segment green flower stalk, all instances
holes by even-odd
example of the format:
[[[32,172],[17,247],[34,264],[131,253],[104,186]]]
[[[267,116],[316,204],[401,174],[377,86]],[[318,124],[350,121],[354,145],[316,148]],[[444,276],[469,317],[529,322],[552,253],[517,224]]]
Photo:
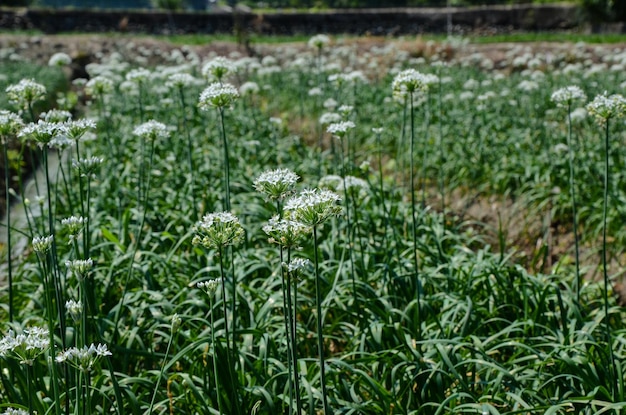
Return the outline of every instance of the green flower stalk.
[[[13,281],[12,258],[12,228],[10,202],[10,178],[8,150],[9,140],[16,137],[23,125],[22,119],[17,114],[4,110],[0,110],[0,141],[3,147],[3,155],[5,179],[5,189],[7,223],[7,257],[8,275],[9,315],[9,322],[13,322],[14,316],[14,302]]]
[[[191,136],[191,132],[188,123],[184,89],[193,85],[198,81],[193,76],[187,73],[175,73],[170,75],[165,85],[176,91],[178,95],[183,124],[186,133],[187,147],[187,161],[189,169],[190,179],[190,192],[192,200],[193,212],[193,221],[198,221],[198,211],[195,193],[195,172],[193,160],[193,152]]]
[[[303,224],[313,229],[314,243],[315,278],[316,294],[317,328],[318,340],[318,350],[320,366],[320,374],[324,414],[330,414],[327,397],[327,391],[325,375],[325,366],[322,324],[322,303],[320,283],[317,228],[332,217],[340,214],[342,210],[341,206],[337,205],[340,200],[339,196],[331,191],[322,189],[313,189],[303,191],[286,202],[284,208],[287,218]]]
[[[218,408],[220,413],[224,413],[224,407],[220,390],[220,384],[218,374],[217,356],[216,349],[217,351],[215,340],[215,332],[213,302],[213,298],[217,290],[222,284],[222,280],[212,279],[210,280],[197,283],[197,288],[205,292],[209,298],[210,305],[211,327],[211,344],[213,348],[213,372],[215,380],[218,403]],[[228,337],[226,341],[228,344]],[[225,320],[226,322],[226,315]]]
[[[177,314],[173,314],[171,321],[170,330],[170,334],[168,342],[166,349],[165,355],[163,359],[158,377],[155,386],[147,414],[152,414],[152,411],[156,397],[157,392],[165,370],[165,365],[168,357],[170,353],[171,346],[177,332],[182,322],[181,317]]]
[[[131,70],[125,76],[126,81],[131,83],[137,86],[138,92],[138,101],[140,117],[140,122],[144,122],[144,110],[143,101],[145,86],[149,80],[152,74],[148,69],[142,68],[139,68]]]
[[[611,382],[611,387],[614,394],[618,392],[617,378],[615,370],[615,361],[612,344],[612,340],[608,309],[608,290],[609,282],[607,266],[607,223],[608,193],[610,185],[609,177],[610,169],[610,151],[609,132],[610,120],[623,117],[626,113],[626,99],[621,95],[615,95],[607,96],[606,92],[603,94],[595,97],[593,101],[586,106],[588,113],[593,116],[599,126],[604,128],[605,165],[604,178],[603,215],[602,258],[604,287],[605,329],[606,327],[607,346],[609,350],[610,361],[608,370],[612,377]]]
[[[232,84],[213,83],[206,88],[200,95],[198,105],[201,110],[206,111],[213,107],[217,108],[220,118],[220,122],[222,135],[223,149],[224,183],[224,210],[230,211],[230,184],[229,161],[228,140],[227,142],[224,119],[224,109],[233,105],[240,95],[238,91]]]
[[[578,221],[577,212],[575,181],[574,153],[572,137],[572,122],[571,118],[572,104],[576,101],[585,101],[587,97],[579,86],[569,86],[556,91],[551,95],[551,99],[559,107],[567,108],[567,121],[568,125],[567,144],[568,150],[570,195],[572,199],[572,204],[573,226],[575,246],[575,282],[576,302],[580,305],[580,290],[581,286],[580,273],[579,246]]]
[[[408,100],[409,104],[410,128],[410,149],[409,153],[410,165],[409,171],[410,179],[411,211],[412,220],[413,260],[413,264],[415,276],[416,294],[416,319],[418,339],[421,338],[421,303],[420,282],[418,266],[417,241],[417,225],[414,178],[415,174],[414,163],[414,144],[415,140],[414,115],[414,99],[417,94],[427,91],[428,87],[428,80],[425,75],[413,69],[409,69],[399,73],[394,79],[392,83],[392,89],[393,95],[400,98],[404,97],[404,103]]]

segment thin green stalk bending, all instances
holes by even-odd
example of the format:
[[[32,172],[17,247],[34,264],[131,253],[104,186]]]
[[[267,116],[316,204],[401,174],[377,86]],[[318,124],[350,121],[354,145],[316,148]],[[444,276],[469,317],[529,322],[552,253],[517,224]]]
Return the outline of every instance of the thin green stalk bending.
[[[162,380],[166,363],[176,331],[176,325],[180,323],[174,320],[179,318],[175,315],[172,320],[170,337],[167,345],[165,355],[163,359],[158,377],[155,386],[152,396],[149,408],[147,413],[152,415],[152,411],[154,403],[159,386],[161,380]],[[210,330],[213,331],[213,326]]]

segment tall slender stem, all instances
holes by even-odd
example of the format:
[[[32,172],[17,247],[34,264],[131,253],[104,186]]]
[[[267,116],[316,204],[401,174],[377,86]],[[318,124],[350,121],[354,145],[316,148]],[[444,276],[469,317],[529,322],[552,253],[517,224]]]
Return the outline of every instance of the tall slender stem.
[[[577,216],[576,194],[575,187],[574,156],[572,138],[571,104],[572,103],[568,103],[568,110],[567,114],[568,120],[568,133],[567,140],[569,160],[569,168],[570,190],[572,203],[573,226],[575,246],[575,279],[576,303],[580,305],[580,294],[581,286],[579,252],[579,240]]]
[[[607,252],[606,248],[607,236],[607,217],[608,191],[610,182],[609,177],[609,155],[610,151],[609,142],[609,121],[607,118],[605,128],[605,160],[604,183],[603,206],[603,221],[602,244],[602,262],[604,286],[604,308],[605,316],[604,320],[605,324],[607,343],[610,361],[607,368],[610,374],[611,390],[614,395],[616,393],[615,362],[612,346],[612,340],[609,313],[608,298],[608,290],[609,282],[607,266]]]
[[[224,118],[224,112],[223,108],[218,108],[220,116],[222,137],[223,144],[224,170],[224,187],[225,193],[224,210],[229,212],[231,208],[230,201],[230,196],[229,173],[229,159],[228,144],[226,136]]]
[[[325,368],[324,349],[322,325],[322,304],[319,269],[318,246],[317,227],[313,226],[314,244],[315,279],[316,295],[317,326],[318,348],[320,367],[320,375],[324,413],[326,415],[331,413],[328,406],[326,385],[325,378]]]
[[[5,194],[7,217],[7,256],[8,274],[9,318],[9,322],[13,322],[14,316],[13,304],[14,302],[12,265],[12,232],[10,200],[10,178],[9,171],[8,148],[8,142],[7,138],[3,138],[4,143],[3,144],[4,166],[5,174]]]
[[[185,99],[183,90],[182,85],[179,89],[179,93],[181,106],[181,110],[183,119],[183,124],[186,132],[187,144],[187,160],[189,169],[190,177],[190,191],[192,199],[193,214],[194,214],[193,218],[192,218],[194,222],[198,220],[198,215],[196,199],[195,194],[195,178],[194,173],[195,173],[192,154],[192,145],[190,129],[189,129],[186,111]]]
[[[409,154],[410,158],[410,186],[411,204],[412,226],[413,256],[413,262],[415,278],[416,313],[416,318],[417,338],[421,340],[421,311],[420,286],[418,266],[417,241],[416,230],[417,226],[415,193],[414,180],[414,143],[415,139],[414,126],[413,92],[409,94],[410,106],[410,125],[411,129],[410,144],[410,150]]]

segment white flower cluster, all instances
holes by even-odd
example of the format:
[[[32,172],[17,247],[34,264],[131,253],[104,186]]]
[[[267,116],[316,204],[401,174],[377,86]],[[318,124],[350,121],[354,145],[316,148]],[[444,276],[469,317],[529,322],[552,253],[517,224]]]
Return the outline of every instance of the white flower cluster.
[[[321,34],[317,34],[309,39],[308,44],[309,47],[320,50],[330,43],[330,39],[327,35]]]
[[[30,415],[28,411],[27,410],[19,409],[9,407],[5,409],[7,410],[1,414],[0,415]]]
[[[196,78],[190,74],[186,73],[174,73],[169,76],[165,84],[168,88],[181,89],[185,87],[191,86],[196,83]]]
[[[295,259],[291,260],[287,267],[288,272],[292,273],[301,271],[311,266],[311,262],[309,259],[299,258],[293,258]]]
[[[58,354],[56,358],[57,362],[62,363],[66,362],[77,368],[86,372],[90,371],[94,364],[102,357],[113,355],[105,344],[92,344],[89,346],[83,346],[82,348],[72,347]]]
[[[339,138],[345,137],[348,132],[355,128],[354,122],[350,121],[339,121],[341,122],[331,123],[327,128],[327,132]]]
[[[165,139],[169,137],[170,133],[167,126],[160,122],[154,120],[150,120],[144,123],[143,123],[138,126],[133,130],[133,134],[142,138],[154,141],[158,139]]]
[[[130,82],[137,84],[141,84],[145,82],[150,79],[151,74],[150,70],[143,68],[138,68],[129,71],[125,76],[125,79]]]
[[[576,86],[566,86],[568,87],[561,88],[553,92],[551,96],[551,100],[556,103],[560,107],[567,107],[571,105],[574,101],[579,100],[584,101],[587,99],[586,95],[580,87]]]
[[[0,138],[3,138],[7,136],[12,136],[16,135],[23,126],[23,122],[21,118],[18,114],[5,110],[0,110]]]
[[[307,189],[288,200],[285,204],[284,209],[291,219],[311,227],[321,224],[331,217],[340,214],[342,208],[336,204],[342,199],[338,195],[329,190],[323,189]]]
[[[36,237],[32,239],[33,250],[38,253],[45,253],[51,248],[53,241],[54,237],[51,235],[43,237]]]
[[[114,82],[109,78],[102,75],[99,75],[92,78],[86,83],[85,88],[86,93],[97,96],[101,97],[106,95],[112,92],[114,87]]]
[[[586,106],[586,108],[589,114],[595,117],[596,121],[599,125],[605,125],[609,119],[623,117],[626,113],[626,98],[619,94],[608,96],[607,92],[604,93],[595,97],[593,101]]]
[[[288,169],[275,169],[277,170],[264,171],[254,182],[254,186],[256,190],[267,195],[269,199],[278,200],[283,199],[294,192],[294,187],[300,177],[296,174]]]
[[[82,177],[87,177],[95,173],[95,170],[103,163],[103,158],[95,156],[85,158],[81,158],[79,161],[73,160],[72,165],[73,168],[78,171],[79,175]]]
[[[409,94],[413,94],[419,92],[423,92],[427,90],[430,80],[426,75],[414,69],[408,69],[397,74],[392,83],[392,91],[394,96],[399,96],[403,97]]]
[[[67,228],[69,235],[76,235],[80,233],[84,225],[88,219],[81,216],[78,217],[74,216],[70,216],[70,217],[62,219],[61,222],[62,225]]]
[[[5,357],[13,355],[19,359],[20,363],[25,364],[32,365],[36,357],[46,351],[50,344],[49,330],[45,328],[36,326],[28,329],[24,329],[23,333],[17,334],[11,330],[0,340],[0,356]]]
[[[72,119],[72,115],[69,111],[57,109],[51,109],[50,111],[44,112],[40,115],[40,119],[52,123],[62,123],[68,121]]]
[[[221,279],[210,279],[210,280],[197,283],[196,286],[199,289],[203,290],[206,294],[210,296],[214,295],[220,285],[221,285],[222,281]]]
[[[95,121],[91,119],[81,119],[64,122],[60,127],[61,132],[70,139],[76,141],[80,140],[87,132],[91,130],[95,130],[97,125]]]
[[[60,67],[69,65],[73,62],[72,61],[71,57],[67,54],[62,52],[60,52],[53,54],[50,58],[47,65],[54,67]]]
[[[31,139],[42,149],[44,145],[48,145],[60,132],[60,124],[40,120],[36,123],[29,123],[19,132],[18,137],[25,139]]]
[[[65,264],[69,271],[80,279],[85,278],[89,272],[93,267],[93,260],[90,258],[83,260],[79,259],[71,260],[66,260]]]
[[[198,105],[201,110],[208,111],[212,107],[222,108],[226,107],[230,107],[239,96],[239,93],[233,85],[229,84],[214,83],[211,84],[201,92]]]
[[[242,242],[245,234],[245,232],[237,217],[229,212],[218,212],[205,215],[196,225],[194,230],[196,234],[192,240],[192,244],[196,245],[200,245],[206,248],[220,248],[229,245],[236,245]]]
[[[219,56],[214,58],[205,64],[202,68],[202,74],[206,79],[216,81],[220,81],[227,75],[236,71],[235,63],[226,57]]]
[[[304,236],[310,232],[310,227],[296,221],[283,218],[279,218],[279,216],[275,214],[262,229],[269,237],[269,242],[277,244],[287,248],[293,248],[298,246],[299,242]]]
[[[26,109],[34,102],[45,99],[46,93],[47,92],[45,86],[36,82],[32,79],[22,79],[16,84],[8,86],[5,91],[10,102],[21,108]]]
[[[322,125],[328,125],[339,122],[343,119],[342,118],[340,114],[333,112],[326,112],[321,115],[319,119],[319,123]]]

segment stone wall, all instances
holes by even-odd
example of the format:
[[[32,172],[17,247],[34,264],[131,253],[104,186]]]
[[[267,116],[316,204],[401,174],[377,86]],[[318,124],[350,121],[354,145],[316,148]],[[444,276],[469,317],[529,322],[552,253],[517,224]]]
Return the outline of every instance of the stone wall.
[[[28,10],[0,9],[0,29],[34,29],[48,33],[71,32],[112,32],[119,31],[135,33],[165,34],[178,33],[232,33],[236,18],[252,32],[263,34],[351,34],[393,35],[431,33],[444,33],[447,29],[448,9],[412,8],[408,9],[366,9],[311,13],[285,13],[257,14],[249,12],[198,12],[167,13],[163,12],[79,10],[75,9],[34,9]],[[579,9],[574,6],[562,5],[518,5],[463,8],[450,8],[450,17],[455,33],[527,31],[548,31],[577,29],[581,24]]]

